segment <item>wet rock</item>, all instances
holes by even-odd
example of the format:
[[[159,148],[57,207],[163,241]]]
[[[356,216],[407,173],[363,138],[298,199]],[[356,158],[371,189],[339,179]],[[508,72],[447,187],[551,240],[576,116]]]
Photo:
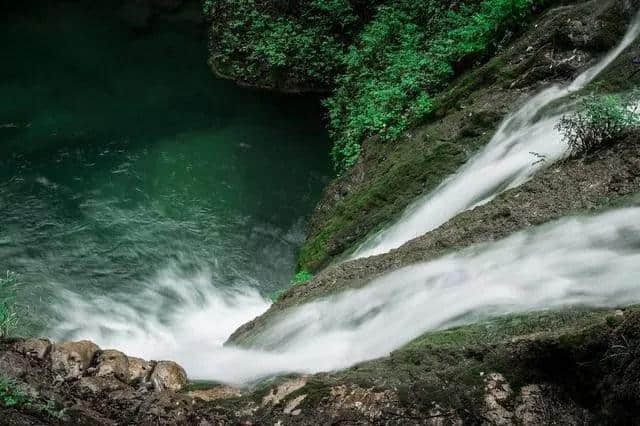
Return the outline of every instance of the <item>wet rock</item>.
[[[211,401],[224,399],[243,396],[240,389],[231,386],[221,385],[210,389],[206,389],[196,390],[189,392],[188,395],[192,397],[201,399],[205,401]]]
[[[20,378],[28,372],[30,367],[27,359],[23,356],[15,352],[3,352],[0,356],[0,371],[1,375],[7,378],[12,379]]]
[[[484,401],[486,409],[485,416],[491,424],[500,425],[505,425],[512,424],[513,413],[503,407],[511,395],[512,391],[510,386],[502,374],[498,373],[490,373],[486,380]]]
[[[149,383],[154,364],[150,362],[144,360],[140,358],[132,357],[128,357],[128,383],[132,385],[137,385],[143,383]]]
[[[521,424],[530,425],[544,424],[547,420],[545,410],[545,404],[541,388],[537,385],[528,385],[521,388],[520,401],[515,410],[515,417]]]
[[[185,370],[175,362],[171,361],[159,361],[156,365],[151,376],[151,381],[153,384],[155,390],[160,392],[165,390],[178,391],[182,390],[187,384],[187,376]]]
[[[94,343],[89,341],[84,340],[77,342],[65,342],[54,345],[51,353],[52,369],[57,373],[63,375],[64,378],[80,378],[90,366],[95,354],[101,349]]]
[[[15,350],[22,354],[35,358],[43,360],[50,352],[52,347],[52,343],[48,339],[40,338],[31,338],[24,340],[20,341],[15,344]]]
[[[289,401],[288,402],[285,407],[283,411],[285,414],[289,414],[295,416],[301,414],[302,410],[299,408],[297,408],[300,404],[307,396],[306,394],[303,394]]]
[[[353,410],[372,421],[375,421],[383,416],[383,412],[390,413],[396,411],[395,415],[401,415],[402,413],[392,407],[397,406],[398,399],[396,394],[389,390],[384,390],[378,391],[372,388],[363,388],[359,386],[353,386],[339,385],[331,388],[329,399],[333,410],[337,412],[344,410]]]
[[[96,376],[105,376],[112,375],[123,382],[128,382],[129,374],[129,362],[127,356],[122,352],[115,350],[105,350],[98,353],[97,362],[97,367]]]
[[[73,419],[73,424],[84,425],[116,425],[117,422],[106,418],[99,413],[83,405],[78,404],[67,409],[66,413],[68,417]]]
[[[263,398],[262,405],[265,406],[269,404],[276,405],[285,398],[292,393],[304,387],[307,383],[307,378],[305,377],[295,379],[286,381],[282,383],[274,388]]]

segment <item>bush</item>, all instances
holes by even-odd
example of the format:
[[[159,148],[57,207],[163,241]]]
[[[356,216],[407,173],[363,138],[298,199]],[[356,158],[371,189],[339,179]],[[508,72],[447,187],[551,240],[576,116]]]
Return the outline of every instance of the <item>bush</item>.
[[[7,271],[5,275],[0,278],[0,338],[6,337],[17,328],[18,322],[18,316],[14,308],[15,290],[18,281],[16,274]]]
[[[7,378],[0,376],[0,406],[8,408],[12,407],[19,408],[32,403],[32,400],[29,395],[22,391],[15,382]]]
[[[572,157],[590,153],[599,149],[610,145],[621,139],[626,133],[640,128],[640,91],[637,90],[626,96],[612,95],[599,96],[591,94],[581,100],[580,106],[576,112],[563,116],[556,127],[563,135],[563,139],[567,144]]]
[[[303,284],[313,279],[313,274],[305,270],[301,270],[301,271],[297,273],[291,281],[289,287],[272,292],[268,296],[274,303],[291,287],[298,285]]]
[[[413,124],[433,112],[433,97],[444,89],[456,74],[496,50],[509,32],[521,26],[538,7],[546,5],[549,0],[225,0],[203,0],[203,7],[213,21],[211,35],[212,63],[220,73],[232,78],[273,87],[331,89],[333,94],[324,102],[329,111],[329,127],[334,143],[331,155],[336,169],[339,173],[353,165],[359,156],[362,142],[371,135],[379,135],[386,140],[396,139]]]
[[[379,7],[376,16],[363,30],[344,58],[346,71],[337,79],[336,91],[324,104],[329,110],[331,134],[334,140],[332,158],[338,172],[343,171],[353,165],[359,156],[361,143],[368,137],[379,134],[384,140],[395,140],[412,125],[432,112],[434,107],[433,97],[443,90],[456,73],[496,49],[505,35],[523,23],[537,7],[545,4],[547,0],[491,0],[458,2],[399,0]]]

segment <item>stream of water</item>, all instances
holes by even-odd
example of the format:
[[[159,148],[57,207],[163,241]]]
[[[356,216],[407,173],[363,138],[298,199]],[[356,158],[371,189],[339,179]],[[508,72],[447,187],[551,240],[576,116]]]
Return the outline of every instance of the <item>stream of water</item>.
[[[470,248],[434,261],[401,269],[371,282],[365,288],[345,292],[296,307],[286,312],[261,333],[254,350],[222,346],[221,329],[231,324],[211,322],[207,319],[228,315],[232,321],[243,316],[247,321],[261,308],[259,295],[245,292],[211,293],[202,301],[196,297],[209,284],[205,278],[195,276],[182,282],[183,302],[173,310],[173,318],[162,322],[155,312],[139,311],[127,300],[72,300],[74,308],[68,322],[83,325],[82,330],[73,334],[74,338],[90,337],[106,347],[115,346],[127,352],[151,358],[164,358],[180,361],[192,377],[240,384],[277,374],[290,372],[311,373],[345,368],[358,362],[383,356],[429,330],[442,329],[502,314],[578,306],[609,307],[640,303],[640,287],[636,284],[640,271],[640,208],[629,208],[589,218],[572,218],[516,234],[500,242]],[[138,303],[152,305],[160,295],[154,290]]]
[[[533,97],[520,108],[507,117],[486,147],[457,172],[430,193],[412,203],[394,224],[366,239],[348,258],[355,259],[385,253],[440,226],[461,212],[489,202],[500,193],[523,184],[541,169],[554,163],[566,154],[566,147],[556,126],[564,113],[571,109],[572,103],[570,99],[541,116],[540,112],[554,103],[583,88],[592,81],[628,47],[640,34],[640,13],[633,21],[622,41],[607,55],[565,87],[552,86]]]

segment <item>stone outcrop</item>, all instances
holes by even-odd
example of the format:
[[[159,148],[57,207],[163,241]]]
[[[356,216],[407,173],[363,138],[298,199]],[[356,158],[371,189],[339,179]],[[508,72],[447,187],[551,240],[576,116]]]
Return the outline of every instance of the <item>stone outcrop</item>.
[[[125,354],[116,350],[107,350],[99,352],[96,362],[97,366],[96,376],[105,376],[112,375],[119,380],[123,382],[129,382],[129,360]]]
[[[150,382],[151,373],[152,373],[154,364],[140,358],[134,357],[128,357],[128,376],[127,380],[130,385],[144,384]]]
[[[95,343],[84,340],[77,342],[67,342],[55,344],[51,353],[51,360],[53,370],[68,379],[78,378],[85,374],[88,368],[90,367],[94,357],[99,348]]]
[[[175,391],[181,391],[187,384],[187,375],[184,369],[176,363],[172,361],[160,361],[155,366],[151,375],[151,381],[155,390],[160,391],[168,390]]]
[[[62,342],[53,344],[47,339],[37,339],[32,338],[16,340],[12,347],[13,351],[28,358],[47,363],[60,381],[79,381],[81,387],[94,393],[98,393],[108,390],[124,389],[128,388],[145,391],[152,389],[158,392],[168,391],[175,392],[181,391],[188,385],[188,378],[184,368],[172,361],[148,361],[135,357],[129,357],[122,352],[114,349],[101,350],[95,343],[86,340],[74,342]],[[23,365],[24,361],[20,361],[17,365]],[[13,367],[6,367],[11,370],[17,370]],[[12,359],[17,357],[11,355]]]

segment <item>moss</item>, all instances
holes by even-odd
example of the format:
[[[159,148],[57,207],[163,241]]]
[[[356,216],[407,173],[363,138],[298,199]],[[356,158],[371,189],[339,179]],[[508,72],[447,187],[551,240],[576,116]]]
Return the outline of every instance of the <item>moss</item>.
[[[467,161],[469,149],[474,151],[486,141],[486,137],[472,139],[464,138],[451,142],[423,142],[427,146],[422,153],[413,151],[403,151],[388,171],[381,171],[363,191],[352,194],[338,202],[333,213],[318,233],[309,237],[300,251],[298,267],[315,272],[325,266],[332,257],[353,246],[369,232],[373,233],[380,229],[397,217],[410,202],[422,193],[432,190],[449,175],[453,173]]]
[[[556,335],[597,323],[601,322],[610,314],[611,310],[599,310],[576,309],[565,311],[549,311],[510,315],[496,318],[470,325],[462,326],[440,331],[426,333],[408,344],[406,348],[417,348],[425,346],[440,348],[462,348],[467,346],[495,344],[515,336],[525,336],[537,333],[552,334]]]
[[[320,380],[315,379],[311,379],[307,384],[287,397],[287,400],[291,400],[302,395],[306,395],[305,399],[301,402],[300,407],[303,411],[312,412],[320,406],[323,400],[327,399],[330,395],[331,389],[331,385]]]

